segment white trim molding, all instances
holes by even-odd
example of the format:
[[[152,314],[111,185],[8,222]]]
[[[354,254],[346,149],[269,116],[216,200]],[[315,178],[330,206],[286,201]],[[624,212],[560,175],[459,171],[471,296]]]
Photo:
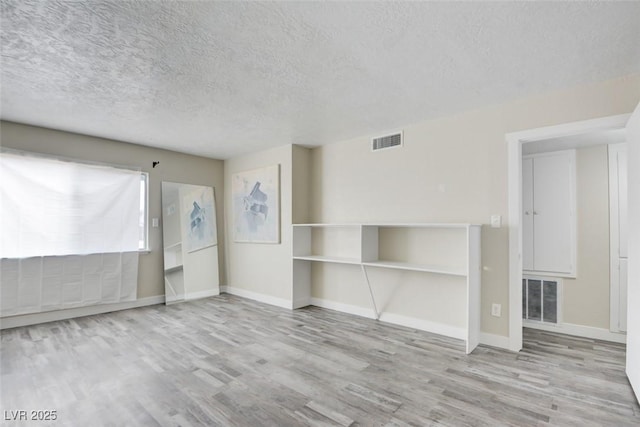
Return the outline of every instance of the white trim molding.
[[[292,309],[292,301],[285,299],[251,291],[241,288],[230,286],[220,286],[220,292],[226,293],[253,300],[271,305],[289,309]]]
[[[199,299],[206,298],[219,295],[220,291],[217,289],[213,289],[215,290],[208,290],[196,292],[189,293],[185,294],[185,300],[194,300]]]
[[[371,319],[376,319],[376,315],[374,310],[370,308],[347,304],[329,300],[316,298],[311,297],[311,305],[340,312],[354,315]]]
[[[138,300],[111,304],[104,304],[81,307],[61,310],[5,317],[0,319],[0,329],[7,329],[69,319],[135,308],[165,303],[165,296],[161,295],[137,299]]]
[[[414,317],[404,316],[392,313],[382,313],[379,318],[379,321],[391,324],[403,326],[462,340],[466,340],[466,331],[464,328],[448,325]],[[377,319],[373,309],[369,308],[346,304],[328,300],[315,298],[311,298],[311,304],[320,307],[371,319]]]
[[[466,341],[467,333],[465,328],[434,322],[428,320],[412,317],[404,316],[392,313],[382,313],[379,320],[388,323],[403,326],[428,332],[465,341]]]
[[[601,340],[610,342],[626,344],[626,334],[622,333],[612,332],[607,329],[587,326],[567,323],[564,323],[556,325],[547,323],[529,322],[524,321],[524,327],[557,333],[586,338]]]

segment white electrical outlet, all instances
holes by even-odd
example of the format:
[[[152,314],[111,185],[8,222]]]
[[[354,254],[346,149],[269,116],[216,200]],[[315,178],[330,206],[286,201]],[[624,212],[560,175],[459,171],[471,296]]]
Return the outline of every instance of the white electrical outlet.
[[[498,304],[494,303],[493,305],[492,303],[491,315],[497,317],[501,317],[501,304]]]

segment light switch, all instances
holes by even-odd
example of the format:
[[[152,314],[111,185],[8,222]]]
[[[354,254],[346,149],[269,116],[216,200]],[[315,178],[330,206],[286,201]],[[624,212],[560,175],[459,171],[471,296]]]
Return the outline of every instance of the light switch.
[[[152,218],[152,227],[154,228],[158,228],[159,226],[159,218]]]
[[[501,215],[492,215],[491,218],[491,227],[494,228],[500,228],[501,226]]]

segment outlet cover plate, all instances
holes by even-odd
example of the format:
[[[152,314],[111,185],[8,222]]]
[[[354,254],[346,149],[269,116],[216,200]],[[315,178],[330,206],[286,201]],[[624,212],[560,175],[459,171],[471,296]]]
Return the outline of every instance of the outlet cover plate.
[[[501,304],[496,304],[495,302],[492,306],[491,312],[492,316],[497,317],[501,317]]]

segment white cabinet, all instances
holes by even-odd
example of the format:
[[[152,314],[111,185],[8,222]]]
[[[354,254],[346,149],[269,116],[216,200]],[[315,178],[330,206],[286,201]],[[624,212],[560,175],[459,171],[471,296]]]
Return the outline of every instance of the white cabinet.
[[[568,277],[575,277],[576,241],[576,232],[575,150],[564,151],[532,155],[523,157],[523,269],[527,272],[542,274],[546,273]]]
[[[376,318],[380,317],[367,272],[369,268],[397,269],[439,275],[455,276],[466,283],[466,300],[459,302],[465,306],[464,333],[467,354],[479,344],[480,326],[480,291],[481,281],[480,246],[481,225],[472,224],[299,224],[293,226],[293,308],[309,304],[311,284],[311,262],[350,264],[360,268],[371,298],[372,305]]]

